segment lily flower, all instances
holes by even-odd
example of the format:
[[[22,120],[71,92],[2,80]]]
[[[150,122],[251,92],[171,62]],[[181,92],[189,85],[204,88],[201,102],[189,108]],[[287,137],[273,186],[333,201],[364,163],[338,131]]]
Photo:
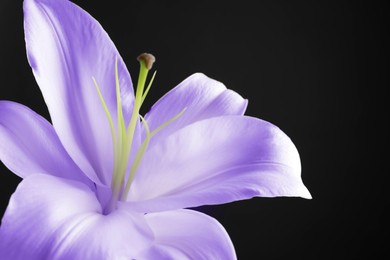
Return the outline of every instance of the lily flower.
[[[310,194],[301,179],[300,159],[296,148],[288,136],[271,123],[244,115],[248,101],[216,80],[199,73],[190,76],[160,99],[143,118],[140,114],[140,108],[152,84],[154,76],[146,83],[155,57],[149,54],[139,55],[140,67],[139,78],[134,92],[131,78],[121,57],[107,34],[96,20],[79,7],[67,0],[24,0],[24,26],[28,60],[49,110],[52,123],[21,104],[0,100],[0,160],[13,172],[23,179],[11,197],[0,226],[0,259],[9,259],[98,259],[237,259],[233,244],[223,226],[213,218],[189,208],[205,205],[219,204],[258,197],[296,196],[310,199]]]

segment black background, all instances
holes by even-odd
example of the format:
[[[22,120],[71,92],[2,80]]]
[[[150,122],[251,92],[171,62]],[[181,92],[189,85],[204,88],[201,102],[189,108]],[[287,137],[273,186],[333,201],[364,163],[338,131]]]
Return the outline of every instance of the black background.
[[[201,72],[220,81],[250,100],[247,114],[267,120],[277,125],[291,137],[300,152],[302,163],[302,178],[314,197],[311,201],[297,198],[258,198],[202,209],[223,223],[234,242],[239,259],[355,259],[359,256],[374,258],[381,253],[386,253],[389,212],[386,177],[388,173],[387,138],[383,135],[388,132],[384,90],[387,83],[387,43],[383,40],[388,33],[385,23],[386,7],[379,2],[341,1],[188,1],[171,0],[163,1],[79,1],[75,2],[94,16],[103,26],[114,41],[134,78],[138,73],[137,55],[145,51],[153,53],[158,58],[155,67],[159,72],[145,107],[149,107],[162,95],[192,73]],[[47,110],[27,62],[24,45],[22,1],[2,0],[0,6],[0,98],[23,103],[47,118]],[[1,216],[4,211],[10,196],[20,180],[2,165],[0,171]]]

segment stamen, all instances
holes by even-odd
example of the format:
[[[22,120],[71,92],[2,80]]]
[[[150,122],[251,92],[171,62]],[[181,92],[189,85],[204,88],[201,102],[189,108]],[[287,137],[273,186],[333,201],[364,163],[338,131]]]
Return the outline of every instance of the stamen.
[[[142,105],[150,89],[156,75],[157,71],[156,70],[153,74],[151,79],[146,89],[143,94],[141,104]]]
[[[117,201],[119,198],[122,188],[125,176],[128,163],[129,154],[131,149],[133,134],[133,132],[129,139],[126,129],[125,122],[123,114],[122,107],[120,92],[120,88],[118,68],[118,60],[116,57],[115,64],[115,76],[116,90],[117,108],[118,130],[118,144],[116,148],[115,156],[114,161],[114,171],[112,177],[111,187],[112,191],[112,195],[111,200],[108,207],[109,212],[116,208]]]
[[[146,151],[151,138],[149,127],[145,119],[141,116],[140,117],[145,127],[146,131],[146,137],[145,139],[139,148],[135,157],[129,173],[129,175],[121,200],[125,201],[127,197],[132,183],[134,179],[139,166]]]
[[[151,137],[152,137],[164,128],[180,117],[186,110],[187,108],[185,107],[184,109],[175,116],[157,128],[151,133]]]
[[[114,185],[116,173],[118,172],[118,157],[119,159],[118,152],[119,149],[118,144],[116,138],[115,129],[111,114],[110,113],[103,97],[95,78],[93,76],[92,79],[94,83],[96,89],[103,108],[104,110],[110,126],[113,147],[114,159],[114,167],[112,177],[112,186]],[[113,206],[111,202],[108,208],[108,212],[104,213],[109,213],[113,209],[114,205]]]
[[[119,75],[118,70],[118,60],[116,57],[115,64],[115,77],[116,89],[117,107],[118,129],[118,143],[121,149],[118,150],[119,166],[118,170],[114,174],[114,180],[116,180],[112,182],[113,187],[119,190],[124,178],[124,173],[127,167],[127,147],[123,145],[125,143],[127,137],[126,134],[126,129],[125,122],[122,109],[122,105],[120,93]]]
[[[146,151],[149,144],[151,138],[160,131],[171,123],[175,121],[177,119],[184,113],[187,108],[185,108],[175,116],[157,128],[152,132],[151,133],[148,125],[145,119],[140,115],[140,117],[145,127],[146,132],[146,136],[137,153],[130,170],[129,177],[127,181],[125,189],[122,195],[121,200],[124,201],[126,200],[132,183],[134,179],[139,166]]]
[[[116,143],[115,130],[112,118],[109,111],[107,106],[105,102],[101,92],[95,78],[93,76],[92,79],[94,83],[96,89],[100,100],[104,110],[107,118],[109,122],[112,137],[113,145],[117,144]],[[116,150],[115,148],[114,150]]]
[[[118,131],[118,137],[121,139],[125,139],[126,137],[126,131],[122,131],[125,129],[125,123],[123,115],[121,98],[120,91],[119,77],[118,70],[118,60],[116,57],[115,64],[115,74],[116,92],[117,104],[117,108],[118,126],[119,124]],[[119,142],[120,144],[122,140],[119,140]]]

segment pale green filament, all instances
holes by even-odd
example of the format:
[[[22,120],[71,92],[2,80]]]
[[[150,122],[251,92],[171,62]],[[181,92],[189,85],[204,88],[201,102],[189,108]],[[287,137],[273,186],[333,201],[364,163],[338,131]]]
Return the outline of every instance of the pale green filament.
[[[111,186],[112,192],[111,199],[108,206],[105,210],[107,214],[115,210],[117,202],[121,196],[121,200],[126,200],[128,194],[132,183],[135,177],[136,173],[149,144],[151,138],[158,132],[181,116],[185,112],[185,108],[177,115],[151,132],[145,119],[139,113],[141,106],[145,99],[150,89],[156,74],[154,73],[145,91],[144,89],[147,77],[151,64],[145,64],[145,60],[140,59],[140,69],[139,78],[136,90],[133,109],[130,121],[127,127],[125,121],[122,109],[122,103],[120,93],[120,86],[118,68],[118,58],[115,61],[115,82],[117,106],[117,130],[115,130],[113,119],[105,102],[95,78],[92,78],[100,100],[110,126],[114,153],[114,163]],[[125,187],[124,184],[125,178],[128,167],[128,163],[133,143],[133,139],[137,123],[139,122],[140,117],[146,130],[146,135],[145,139],[139,148],[131,165]]]
[[[126,200],[127,196],[136,173],[149,144],[150,140],[153,136],[171,123],[177,119],[185,112],[186,108],[184,108],[181,112],[171,119],[159,127],[157,128],[152,132],[151,133],[148,125],[145,119],[140,115],[140,117],[145,127],[146,132],[146,136],[138,151],[131,167],[129,176],[126,184],[125,189],[122,195],[122,200]]]
[[[147,87],[142,97],[141,104],[142,105],[150,89],[156,75],[156,71],[157,72],[156,70],[153,74],[148,86]]]
[[[137,170],[144,154],[148,146],[151,137],[149,127],[145,119],[141,116],[140,117],[145,127],[146,132],[146,136],[145,139],[139,148],[132,164],[127,182],[124,191],[122,195],[122,200],[126,200],[129,191]]]
[[[113,143],[115,146],[115,141],[116,139],[115,134],[115,130],[113,121],[107,106],[104,100],[98,85],[95,78],[93,76],[92,78],[94,84],[99,96],[99,98],[101,102],[107,118],[109,122],[112,138]]]
[[[116,57],[115,64],[115,76],[116,94],[117,104],[118,134],[117,132],[118,137],[117,140],[118,144],[113,146],[116,151],[114,153],[114,169],[113,173],[111,186],[112,192],[112,198],[111,202],[109,206],[109,211],[113,210],[116,206],[116,202],[120,196],[121,188],[125,176],[127,165],[128,159],[130,152],[130,148],[128,145],[126,129],[125,123],[123,115],[121,98],[120,93],[120,89],[118,67],[118,61]]]

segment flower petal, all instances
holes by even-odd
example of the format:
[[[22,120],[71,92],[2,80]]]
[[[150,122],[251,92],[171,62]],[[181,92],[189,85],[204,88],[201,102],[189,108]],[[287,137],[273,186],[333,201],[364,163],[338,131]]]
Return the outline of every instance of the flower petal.
[[[146,219],[154,233],[155,237],[155,243],[151,250],[138,257],[141,259],[197,259],[201,260],[212,259],[222,259],[227,260],[232,259],[236,259],[235,251],[232,243],[225,229],[217,220],[202,213],[191,210],[178,210],[174,211],[146,214]]]
[[[96,198],[94,193],[81,183],[46,175],[32,175],[23,180],[11,198],[0,228],[0,259],[13,259],[17,260],[28,259],[34,260],[49,259],[97,259],[131,259],[140,252],[150,247],[153,236],[142,214],[133,214],[123,210],[118,210],[107,216],[101,215],[101,207]]]
[[[80,181],[88,185],[92,185],[90,181],[76,165],[69,156],[63,147],[51,124],[45,119],[28,108],[20,104],[8,101],[0,101],[0,160],[12,171],[20,177],[25,177],[34,174],[52,174],[61,177]]]
[[[95,172],[105,184],[109,183],[113,164],[113,150],[109,124],[105,113],[92,79],[94,76],[109,109],[116,122],[115,70],[115,61],[118,57],[119,77],[124,114],[127,119],[132,109],[134,96],[130,76],[117,50],[107,34],[96,20],[79,7],[67,0],[24,0],[25,35],[28,58],[49,110],[54,127],[66,149],[73,159],[89,177]]]
[[[301,169],[299,155],[292,141],[277,127],[265,121],[255,118],[239,116],[226,116],[203,120],[188,126],[173,134],[147,151],[130,191],[128,201],[132,208],[144,212],[150,212],[198,206],[208,204],[218,204],[255,197],[296,196],[310,198],[310,194],[302,182],[300,175]]]
[[[169,125],[156,135],[151,141],[150,146],[169,135],[185,126],[197,121],[208,118],[226,115],[243,115],[247,106],[247,100],[243,99],[240,95],[233,91],[226,88],[222,83],[212,79],[201,73],[196,73],[187,78],[176,87],[170,91],[157,102],[155,104],[145,117],[151,130],[153,130],[160,126],[180,113],[185,108],[185,112],[175,121]]]

